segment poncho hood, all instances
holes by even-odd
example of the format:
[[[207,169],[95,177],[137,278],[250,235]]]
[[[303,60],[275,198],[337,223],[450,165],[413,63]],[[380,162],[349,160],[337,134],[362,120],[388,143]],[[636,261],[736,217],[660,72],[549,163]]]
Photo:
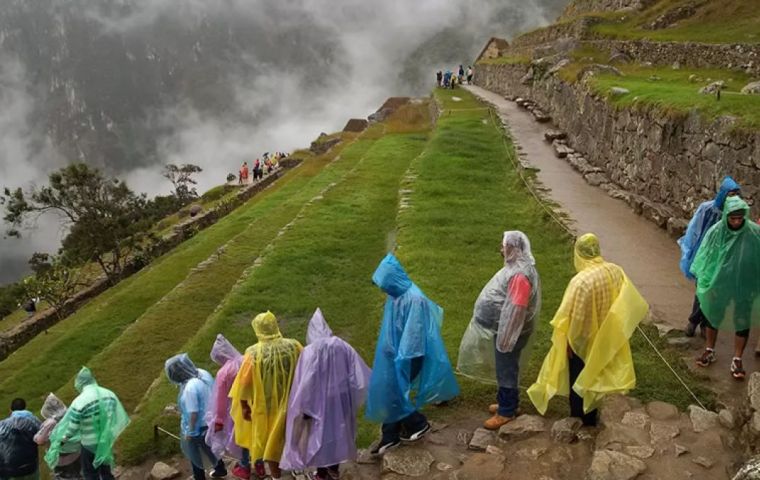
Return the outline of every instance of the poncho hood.
[[[75,379],[75,389],[80,393],[83,391],[84,387],[91,385],[98,385],[91,371],[88,367],[82,367],[78,373]]]
[[[725,224],[729,231],[737,234],[744,229],[748,228],[748,224],[751,220],[749,215],[750,211],[749,205],[744,200],[737,196],[728,197],[725,203],[725,207],[722,214],[722,222]],[[730,214],[737,211],[743,211],[745,220],[744,224],[738,229],[734,230],[728,227],[728,218]]]
[[[222,366],[228,362],[242,358],[241,354],[222,334],[218,334],[212,347],[210,354],[210,358],[218,365]]]
[[[66,411],[67,407],[57,396],[52,393],[50,393],[47,397],[41,409],[41,416],[45,419],[49,419],[53,418],[59,420],[63,417]]]
[[[180,353],[166,360],[165,365],[165,372],[169,380],[176,385],[180,385],[191,379],[199,376],[199,371],[187,354],[188,353]]]
[[[578,273],[592,266],[605,262],[601,256],[601,251],[598,237],[592,233],[586,233],[578,238],[575,243],[574,250],[574,265]]]
[[[283,337],[279,329],[275,315],[271,312],[267,311],[256,316],[252,322],[252,327],[259,342],[266,342],[281,338]]]
[[[306,338],[307,344],[311,344],[317,340],[330,337],[333,333],[326,321],[320,309],[317,308],[312,317],[309,323]]]
[[[728,197],[728,193],[732,191],[740,190],[740,186],[731,176],[725,176],[721,184],[714,200],[714,205],[718,210],[722,210],[725,203]]]
[[[393,297],[399,297],[412,287],[413,283],[394,254],[388,253],[378,266],[372,277],[373,282],[386,293]]]

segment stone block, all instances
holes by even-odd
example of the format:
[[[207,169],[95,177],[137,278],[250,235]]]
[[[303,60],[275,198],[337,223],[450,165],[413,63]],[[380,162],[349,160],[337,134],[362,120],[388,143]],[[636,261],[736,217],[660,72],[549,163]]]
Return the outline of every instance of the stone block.
[[[599,450],[594,452],[591,464],[587,473],[587,480],[631,480],[635,478],[646,471],[646,464],[642,461],[629,455],[619,452],[608,450]]]
[[[520,415],[515,419],[500,428],[499,433],[500,436],[508,439],[525,438],[534,434],[544,432],[547,430],[545,418],[537,415]]]
[[[699,433],[715,428],[719,426],[718,414],[704,409],[695,405],[691,405],[688,409],[690,418],[694,432]]]
[[[388,451],[383,456],[383,462],[382,467],[383,473],[395,472],[400,475],[404,475],[412,477],[422,477],[429,473],[431,465],[435,460],[432,454],[428,451],[424,449],[415,447],[405,447]]]

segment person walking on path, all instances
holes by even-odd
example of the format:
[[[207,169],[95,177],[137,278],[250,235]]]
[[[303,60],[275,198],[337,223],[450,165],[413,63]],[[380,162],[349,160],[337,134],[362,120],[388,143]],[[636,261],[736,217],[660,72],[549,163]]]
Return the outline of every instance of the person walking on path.
[[[411,280],[395,256],[389,253],[380,263],[372,277],[373,282],[387,294],[381,327],[376,349],[366,408],[366,417],[372,421],[382,423],[382,439],[370,452],[378,456],[399,445],[401,441],[418,441],[431,429],[426,417],[417,410],[428,404],[446,402],[460,393],[443,341],[440,330],[443,319],[443,309],[427,297]]]
[[[574,262],[577,273],[571,280],[551,324],[553,328],[552,345],[535,382],[527,391],[530,399],[541,414],[546,412],[550,399],[555,395],[569,396],[571,416],[581,418],[584,425],[597,425],[597,407],[604,396],[613,393],[626,393],[635,387],[636,379],[629,341],[631,334],[648,312],[648,305],[620,267],[603,259],[598,239],[594,234],[588,233],[575,240]]]
[[[272,478],[281,478],[280,462],[285,441],[287,406],[297,361],[302,349],[301,344],[297,340],[283,338],[278,326],[276,318],[270,311],[255,317],[252,324],[258,342],[247,349],[230,392],[232,401],[231,410],[235,431],[235,440],[238,445],[249,450],[251,458],[267,462]],[[263,469],[263,465],[258,464],[257,469]]]
[[[41,425],[39,420],[27,409],[25,399],[17,398],[10,403],[10,416],[0,422],[0,478],[12,480],[38,480],[40,475],[38,461],[38,445],[34,440],[34,436],[39,430]]]
[[[110,390],[99,386],[89,368],[83,367],[75,377],[75,388],[79,393],[70,406],[61,420],[50,435],[50,447],[45,456],[46,462],[51,469],[55,469],[63,452],[62,446],[77,441],[81,444],[80,459],[84,480],[113,480],[111,469],[115,464],[113,453],[113,447],[118,437],[129,424],[129,418],[123,406],[116,395]]]
[[[214,379],[209,372],[197,368],[186,353],[180,353],[166,360],[165,365],[165,372],[167,377],[171,382],[179,387],[177,402],[181,415],[180,424],[181,438],[180,445],[183,452],[191,464],[194,480],[205,480],[206,476],[205,469],[207,465],[215,468],[211,474],[211,478],[220,478],[227,475],[227,471],[223,461],[214,455],[205,440],[207,428],[204,423],[204,418],[214,384]]]
[[[320,480],[339,478],[339,464],[356,459],[357,414],[366,397],[371,371],[359,355],[348,343],[334,335],[323,317],[321,310],[317,309],[310,321],[307,333],[307,344],[298,360],[288,406],[285,450],[283,454],[282,468],[288,470],[303,470],[316,467],[316,478]]]
[[[695,280],[690,270],[694,259],[701,244],[707,232],[712,226],[720,221],[724,204],[728,197],[740,195],[740,185],[727,175],[723,180],[715,198],[700,204],[689,222],[686,232],[678,241],[681,251],[680,268],[685,277],[690,280]],[[699,300],[695,293],[692,310],[684,333],[690,337],[694,335],[698,326],[702,326],[703,332],[707,322],[700,308]]]
[[[41,446],[48,445],[51,433],[65,414],[67,409],[64,403],[51,392],[46,399],[41,409],[41,415],[45,419],[34,438],[34,442]],[[81,478],[80,457],[81,445],[76,442],[69,442],[61,446],[58,463],[53,471],[53,479],[58,480],[70,479],[73,480]]]
[[[734,354],[730,367],[732,377],[741,381],[746,375],[741,361],[752,324],[760,322],[760,246],[760,226],[750,221],[748,204],[736,195],[726,200],[721,221],[711,227],[705,236],[691,266],[691,273],[697,278],[697,296],[707,321],[705,350],[697,360],[697,366],[707,367],[715,361],[714,351],[718,328],[733,329],[735,333]]]
[[[460,344],[457,369],[461,373],[473,379],[498,384],[497,403],[490,405],[489,411],[494,415],[483,424],[486,429],[496,430],[516,417],[519,403],[519,365],[521,353],[528,342],[539,314],[541,302],[541,284],[532,254],[529,239],[522,231],[508,231],[503,234],[501,249],[504,265],[483,288],[475,304],[473,316]]]
[[[471,66],[468,66],[467,71],[467,83],[468,85],[472,85],[472,81],[474,72]]]
[[[234,441],[234,422],[229,413],[231,404],[229,398],[229,393],[239,370],[243,356],[222,334],[218,334],[212,347],[210,354],[211,360],[221,367],[217,373],[204,420],[207,427],[206,441],[215,457],[221,459],[226,452],[241,461],[233,469],[233,475],[247,480],[250,476],[250,459],[246,449],[245,453]]]

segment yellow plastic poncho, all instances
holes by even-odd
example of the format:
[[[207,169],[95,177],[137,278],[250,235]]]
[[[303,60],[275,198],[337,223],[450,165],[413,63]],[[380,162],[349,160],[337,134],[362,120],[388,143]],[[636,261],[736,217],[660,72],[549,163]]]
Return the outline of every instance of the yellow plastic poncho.
[[[619,266],[605,261],[601,256],[597,236],[586,233],[575,242],[575,265],[577,273],[570,282],[551,324],[554,328],[551,348],[545,359],[536,381],[528,390],[528,395],[539,412],[545,413],[551,398],[558,394],[564,396],[569,396],[569,377],[568,346],[584,361],[585,367],[572,387],[584,400],[584,411],[588,412],[596,408],[605,395],[613,393],[625,393],[635,387],[636,380],[630,346],[628,341],[634,330],[647,314],[649,306]]]
[[[275,316],[269,311],[255,317],[252,323],[258,342],[246,350],[240,369],[230,390],[231,406],[231,415],[234,421],[235,441],[238,445],[249,450],[251,458],[279,462],[284,445],[288,399],[295,369],[302,346],[297,340],[282,338]],[[245,419],[243,401],[247,404],[251,411],[250,419]]]

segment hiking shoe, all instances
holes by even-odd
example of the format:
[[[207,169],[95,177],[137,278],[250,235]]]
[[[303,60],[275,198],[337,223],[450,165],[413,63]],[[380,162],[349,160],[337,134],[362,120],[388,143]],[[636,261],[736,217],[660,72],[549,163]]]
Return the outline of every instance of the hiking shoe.
[[[496,414],[494,414],[491,418],[485,421],[483,425],[485,429],[490,430],[498,430],[502,426],[512,421],[516,417],[506,417]]]
[[[743,380],[746,374],[742,364],[742,359],[738,357],[734,357],[732,360],[730,370],[733,378],[737,380]]]
[[[370,452],[373,455],[379,456],[382,455],[388,451],[397,447],[401,444],[401,440],[396,440],[390,441],[383,443],[381,439],[380,443],[371,449]]]
[[[250,480],[251,471],[250,467],[245,467],[238,463],[233,467],[232,471],[232,475],[242,480]]]
[[[687,337],[694,337],[696,332],[697,327],[698,325],[691,322],[688,322],[684,332]]]
[[[257,460],[254,465],[254,472],[257,478],[262,479],[267,478],[267,474],[265,465],[263,461],[259,460]]]
[[[406,436],[402,434],[401,436],[401,440],[407,442],[414,442],[420,439],[430,431],[431,427],[428,421],[421,429]]]
[[[701,367],[708,367],[712,363],[716,361],[714,350],[710,348],[706,348],[701,356],[696,359],[696,364]]]

